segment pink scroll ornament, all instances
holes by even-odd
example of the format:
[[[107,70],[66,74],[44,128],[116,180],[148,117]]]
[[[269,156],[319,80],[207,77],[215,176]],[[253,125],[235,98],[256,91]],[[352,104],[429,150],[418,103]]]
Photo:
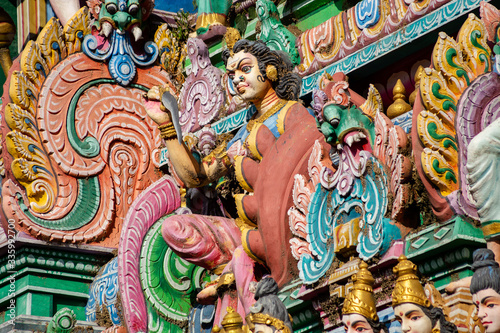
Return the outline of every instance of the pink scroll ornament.
[[[169,176],[165,176],[160,179],[151,185],[138,196],[129,209],[124,221],[118,250],[118,277],[125,322],[129,333],[147,332],[147,310],[141,286],[139,274],[139,264],[140,252],[144,236],[152,225],[161,217],[166,214],[170,213],[180,206],[180,197],[178,188],[173,179]]]

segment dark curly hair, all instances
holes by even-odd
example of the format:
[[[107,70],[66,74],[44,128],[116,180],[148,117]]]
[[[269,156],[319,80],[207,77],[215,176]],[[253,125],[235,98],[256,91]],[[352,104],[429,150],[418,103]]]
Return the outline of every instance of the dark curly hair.
[[[365,317],[368,323],[371,327],[374,333],[380,333],[382,329],[386,328],[385,327],[385,325],[381,322],[377,320],[378,321],[371,320],[373,319],[367,318]],[[383,331],[386,332],[386,330]]]
[[[288,312],[285,306],[282,302],[277,295],[279,289],[277,284],[275,280],[271,277],[265,277],[258,283],[254,297],[256,302],[250,309],[250,313],[261,313],[269,315],[274,318],[281,320],[293,333],[292,324],[289,317]]]
[[[482,290],[491,288],[500,294],[500,269],[499,265],[495,260],[495,255],[491,250],[487,249],[479,249],[474,252],[473,257],[473,263],[472,268],[474,272],[471,282],[470,288],[470,292],[474,294]]]
[[[428,308],[421,306],[417,304],[422,310],[426,316],[430,318],[433,328],[439,320],[440,326],[440,333],[458,333],[458,329],[457,329],[456,325],[446,320],[445,316],[442,309],[432,306]]]
[[[285,52],[272,50],[262,41],[252,41],[241,39],[234,44],[233,51],[235,53],[242,51],[249,53],[256,57],[259,63],[259,69],[264,78],[267,78],[266,73],[266,67],[269,65],[273,65],[276,67],[278,74],[277,80],[271,82],[273,88],[279,98],[287,100],[297,100],[300,92],[302,79],[299,75],[293,72],[293,66],[289,56]],[[230,50],[225,49],[222,54],[222,56],[225,66],[230,56]]]

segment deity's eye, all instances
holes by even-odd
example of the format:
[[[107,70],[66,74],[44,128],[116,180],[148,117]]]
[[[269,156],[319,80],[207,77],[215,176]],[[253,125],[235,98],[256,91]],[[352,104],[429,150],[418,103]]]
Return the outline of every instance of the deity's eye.
[[[415,321],[419,320],[421,317],[422,316],[414,315],[410,317],[410,320]]]
[[[116,4],[114,3],[110,3],[106,5],[106,10],[107,10],[109,14],[114,15],[118,10],[118,8]]]
[[[243,73],[247,74],[251,72],[252,66],[242,66],[241,70],[242,70]]]
[[[129,6],[128,11],[130,15],[134,16],[138,13],[140,8],[139,7],[137,4],[133,4]]]
[[[230,73],[229,72],[228,77],[230,80],[234,80],[235,74],[234,73]]]
[[[495,304],[494,303],[490,303],[486,305],[488,308],[494,308],[495,306]]]

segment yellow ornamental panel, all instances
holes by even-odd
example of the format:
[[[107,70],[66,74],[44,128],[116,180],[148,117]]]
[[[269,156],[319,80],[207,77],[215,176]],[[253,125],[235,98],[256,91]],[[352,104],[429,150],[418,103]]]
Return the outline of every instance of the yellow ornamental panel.
[[[473,73],[463,59],[463,55],[459,45],[454,39],[448,36],[444,32],[440,32],[439,37],[433,52],[433,64],[436,70],[441,72],[442,75],[445,79],[449,88],[455,95],[457,99],[473,79]]]
[[[90,20],[88,11],[88,7],[82,7],[66,24],[63,30],[64,36],[66,43],[67,51],[68,55],[81,51],[82,43],[84,36],[91,33],[90,24]]]
[[[36,41],[39,45],[43,55],[50,69],[51,69],[63,59],[67,57],[67,50],[65,42],[63,38],[63,28],[58,19],[52,18],[45,26],[40,33]]]
[[[454,121],[458,99],[456,95],[448,88],[447,82],[443,77],[439,71],[438,73],[435,69],[425,68],[421,76],[420,85],[420,91],[423,104],[426,110],[439,115],[442,120],[447,126],[452,127],[454,126]]]
[[[38,91],[39,91],[45,79],[49,72],[48,66],[43,56],[40,48],[38,44],[33,41],[29,41],[21,55],[21,69],[26,75],[35,85]]]
[[[11,166],[13,174],[16,178],[26,190],[26,194],[30,203],[30,208],[37,213],[46,213],[54,206],[55,202],[57,186],[54,181],[54,175],[49,170],[40,167],[37,163],[20,158],[13,161]]]
[[[35,109],[37,104],[38,92],[36,87],[23,72],[17,72],[17,71],[12,74],[10,84],[9,91],[9,95],[12,101],[19,106],[24,109]]]
[[[32,109],[25,110],[14,104],[10,103],[5,106],[4,114],[5,120],[10,129],[18,131],[28,136],[34,140],[37,140],[38,136],[37,127],[36,129],[35,111],[36,110]]]
[[[420,140],[424,143],[425,146],[439,153],[446,158],[447,162],[452,166],[454,170],[457,168],[458,158],[458,150],[455,138],[455,129],[447,127],[443,124],[437,115],[426,111],[423,111],[418,115],[417,122],[418,131]]]
[[[491,71],[491,51],[487,44],[487,36],[486,29],[483,22],[477,18],[474,14],[470,14],[467,20],[460,30],[458,36],[458,42],[463,52],[465,61],[470,69],[472,70],[474,77],[476,77],[484,73]]]
[[[457,174],[450,164],[449,165],[442,155],[428,148],[425,148],[421,155],[421,161],[423,169],[427,177],[439,188],[442,195],[446,196],[459,188],[457,178]]]

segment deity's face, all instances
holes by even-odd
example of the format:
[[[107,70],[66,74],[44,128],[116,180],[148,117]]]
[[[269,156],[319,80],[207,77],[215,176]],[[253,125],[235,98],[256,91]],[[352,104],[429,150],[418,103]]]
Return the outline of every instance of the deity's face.
[[[411,303],[402,303],[404,304],[397,305],[394,309],[395,316],[397,320],[401,323],[403,333],[431,333],[433,328],[431,320],[423,311],[418,305]]]
[[[263,324],[255,324],[255,326],[254,333],[274,333],[275,329],[271,327]]]
[[[373,330],[371,326],[365,317],[359,314],[347,314],[342,316],[342,321],[344,325],[346,332],[347,333],[355,333],[359,332],[368,333],[373,333]]]
[[[259,70],[257,58],[251,54],[241,51],[228,59],[226,67],[230,81],[232,80],[234,87],[240,97],[246,102],[250,102],[254,103],[263,100],[266,95],[272,87],[270,81],[264,78],[263,74]]]
[[[485,329],[485,333],[500,333],[500,296],[494,289],[488,288],[480,291],[472,295],[473,301],[478,311],[478,316],[482,324]]]

